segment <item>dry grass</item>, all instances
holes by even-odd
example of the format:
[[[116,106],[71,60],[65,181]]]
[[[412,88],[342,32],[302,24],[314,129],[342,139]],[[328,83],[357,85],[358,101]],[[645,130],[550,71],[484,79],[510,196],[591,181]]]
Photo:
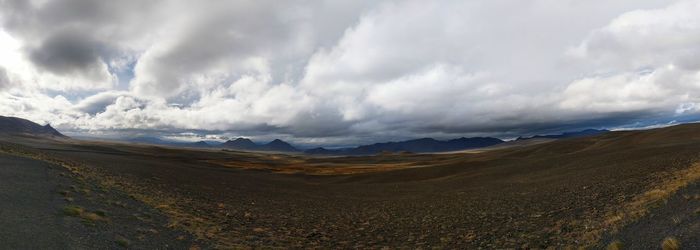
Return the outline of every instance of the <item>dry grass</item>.
[[[668,237],[664,239],[661,245],[662,249],[665,250],[676,250],[680,249],[680,244],[678,240],[673,237]]]
[[[623,249],[623,245],[621,241],[617,240],[616,240],[612,242],[605,248],[608,250],[619,250]]]
[[[215,164],[226,167],[233,168],[263,170],[284,174],[298,174],[300,173],[310,175],[348,175],[364,173],[372,173],[419,167],[425,167],[428,165],[420,165],[413,162],[393,163],[364,163],[366,164],[328,162],[314,163],[307,162],[302,160],[295,159],[287,161],[281,160],[272,165],[263,160],[252,162],[244,162],[232,160],[209,160],[204,162]]]
[[[103,175],[99,176],[88,174],[92,178],[100,182],[101,185],[106,187],[121,190],[132,195],[134,199],[138,200],[148,205],[157,209],[166,215],[169,219],[168,227],[182,229],[194,235],[197,239],[208,240],[208,241],[215,240],[217,248],[229,249],[232,248],[236,249],[244,246],[237,245],[227,242],[224,231],[215,218],[217,215],[207,213],[197,214],[193,211],[188,199],[178,197],[173,194],[145,188],[136,183],[132,183],[132,180],[118,176],[113,176]]]
[[[657,204],[666,202],[667,199],[673,194],[690,183],[700,179],[700,164],[695,164],[689,168],[672,173],[660,183],[657,188],[649,191],[639,196],[612,217],[617,218],[621,218],[621,220],[611,220],[607,223],[614,224],[619,224],[620,221],[637,219],[645,215],[649,212],[649,208]]]
[[[63,213],[64,215],[76,217],[81,215],[84,211],[84,210],[82,207],[69,205],[63,208]]]
[[[115,242],[118,245],[122,247],[130,247],[128,246],[132,243],[129,240],[121,236],[117,236],[119,237],[116,237]]]
[[[632,201],[625,204],[619,209],[608,213],[608,215],[596,229],[586,232],[583,238],[590,244],[594,244],[600,237],[606,228],[610,232],[616,232],[624,226],[648,214],[649,210],[665,203],[670,196],[682,188],[695,181],[700,180],[700,163],[697,163],[686,169],[668,172],[663,175],[658,177],[659,183],[655,188],[633,198]]]
[[[107,221],[106,217],[105,217],[103,212],[95,211],[97,212],[90,212],[79,206],[71,205],[67,206],[65,206],[62,211],[64,215],[69,216],[80,218],[85,222],[93,223],[94,222],[103,221]]]

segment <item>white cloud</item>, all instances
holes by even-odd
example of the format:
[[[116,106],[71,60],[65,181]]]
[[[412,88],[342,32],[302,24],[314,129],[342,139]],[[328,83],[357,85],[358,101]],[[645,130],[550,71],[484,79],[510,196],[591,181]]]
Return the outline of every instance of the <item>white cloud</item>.
[[[402,137],[524,133],[567,126],[573,123],[605,126],[619,124],[621,115],[633,122],[653,115],[658,119],[696,113],[700,86],[700,18],[698,1],[622,0],[604,5],[570,0],[502,1],[323,1],[311,3],[292,1],[219,2],[207,6],[186,1],[168,0],[155,3],[136,1],[89,2],[70,0],[51,0],[36,6],[27,1],[1,1],[0,66],[7,77],[0,76],[0,113],[52,122],[63,130],[97,133],[112,130],[146,130],[177,133],[209,131],[215,134],[276,134],[311,143],[374,140]]]
[[[587,62],[610,71],[619,70],[632,70],[642,68],[663,66],[670,64],[689,70],[700,70],[700,49],[697,45],[700,41],[700,19],[697,15],[700,10],[700,2],[689,0],[677,3],[661,9],[631,11],[621,15],[613,20],[606,26],[594,31],[577,47],[568,52],[573,56],[583,59]]]
[[[682,107],[686,103],[700,102],[700,49],[697,45],[700,41],[700,19],[697,14],[700,10],[700,1],[682,1],[664,8],[651,10],[637,10],[628,12],[617,17],[604,27],[595,30],[578,46],[569,50],[568,54],[591,71],[593,75],[575,81],[568,86],[564,93],[565,97],[561,104],[563,108],[574,111],[605,112],[629,112],[651,110],[670,113],[678,107]],[[686,114],[692,109],[679,108]]]

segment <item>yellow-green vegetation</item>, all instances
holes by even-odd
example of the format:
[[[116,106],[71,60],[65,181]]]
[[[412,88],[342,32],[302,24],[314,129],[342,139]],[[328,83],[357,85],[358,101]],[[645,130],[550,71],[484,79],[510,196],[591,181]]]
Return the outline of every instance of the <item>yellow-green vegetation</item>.
[[[663,240],[662,245],[661,245],[663,250],[676,250],[680,249],[680,244],[678,240],[673,237],[668,237]]]
[[[84,211],[84,210],[82,207],[70,205],[69,206],[65,206],[63,209],[63,212],[65,215],[72,216],[76,217],[81,215]]]
[[[608,250],[619,250],[623,249],[623,245],[621,241],[617,240],[616,240],[612,242],[605,248]]]
[[[106,217],[106,212],[103,210],[96,210],[94,213],[102,217]]]
[[[77,217],[82,219],[86,222],[106,221],[104,220],[106,220],[105,216],[106,212],[99,210],[95,212],[90,212],[79,206],[72,205],[68,205],[63,208],[63,214],[68,216]]]
[[[672,219],[673,223],[677,225],[681,223],[682,221],[680,217],[674,216]]]
[[[128,239],[124,238],[125,237],[118,236],[115,240],[116,243],[120,246],[124,247],[128,247],[131,243]]]
[[[92,222],[97,221],[103,220],[105,219],[101,216],[93,212],[83,212],[80,217],[85,220]]]

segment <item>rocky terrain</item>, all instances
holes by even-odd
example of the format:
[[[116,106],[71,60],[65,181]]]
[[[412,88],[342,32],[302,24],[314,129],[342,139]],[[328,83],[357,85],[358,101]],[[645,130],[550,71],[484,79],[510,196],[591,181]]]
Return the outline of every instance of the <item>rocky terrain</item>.
[[[134,218],[135,228],[165,232],[162,240],[152,240],[147,244],[166,244],[168,237],[180,238],[179,232],[185,232],[183,244],[207,248],[287,247],[310,248],[529,248],[602,247],[614,242],[640,248],[657,248],[666,237],[674,237],[685,246],[692,246],[697,230],[697,183],[700,175],[700,125],[691,124],[645,131],[611,132],[594,136],[564,139],[501,148],[475,153],[426,154],[388,153],[372,156],[312,157],[295,154],[273,154],[211,149],[191,149],[94,141],[56,140],[39,137],[3,137],[0,143],[4,153],[59,165],[75,174],[69,176],[74,181],[88,183],[95,191],[88,192],[97,205],[81,204],[82,198],[62,202],[84,208],[77,216],[67,216],[80,221],[82,214],[105,210],[112,222],[95,224],[99,227],[85,226],[75,232],[79,235],[107,231],[112,243],[118,234],[136,247],[150,248],[141,241],[141,231],[122,231],[118,228],[106,230],[99,226],[116,225],[117,218]],[[123,210],[107,211],[110,201],[128,196],[133,202]],[[71,197],[79,197],[70,185],[59,186],[58,191],[67,190]],[[148,211],[153,222],[141,221],[141,211]],[[61,203],[55,203],[54,209],[60,219]]]

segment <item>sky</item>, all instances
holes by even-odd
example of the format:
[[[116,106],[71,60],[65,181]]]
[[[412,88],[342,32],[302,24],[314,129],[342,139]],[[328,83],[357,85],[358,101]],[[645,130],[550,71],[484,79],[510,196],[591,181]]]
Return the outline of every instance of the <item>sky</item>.
[[[509,137],[592,128],[631,128],[694,121],[700,116],[700,14],[700,1],[636,0],[592,1],[560,0],[386,1],[377,0],[253,1],[120,0],[114,1],[62,0],[0,0],[0,115],[20,117],[49,124],[68,135],[90,137],[125,137],[146,135],[185,140],[247,137],[262,141],[280,137],[299,145],[348,145],[425,137],[448,138],[479,136]]]

